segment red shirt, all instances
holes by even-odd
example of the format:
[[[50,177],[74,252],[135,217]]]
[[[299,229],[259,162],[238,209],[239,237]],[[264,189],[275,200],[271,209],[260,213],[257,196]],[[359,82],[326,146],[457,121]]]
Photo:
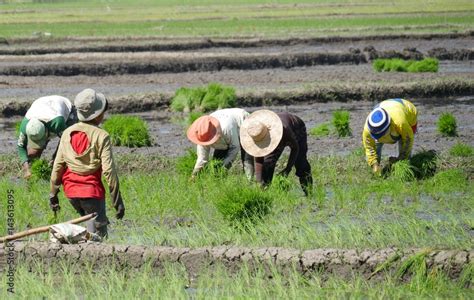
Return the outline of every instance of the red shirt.
[[[100,167],[95,173],[88,175],[81,175],[74,173],[67,167],[63,176],[62,181],[64,188],[64,193],[69,199],[74,198],[92,198],[100,200],[105,200],[105,190],[101,180],[102,169]],[[86,133],[79,131],[75,131],[71,133],[71,144],[74,151],[79,155],[89,148],[90,143]]]

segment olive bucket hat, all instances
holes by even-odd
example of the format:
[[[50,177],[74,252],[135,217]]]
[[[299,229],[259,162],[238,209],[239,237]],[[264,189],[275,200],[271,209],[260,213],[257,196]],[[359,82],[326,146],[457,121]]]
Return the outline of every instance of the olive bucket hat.
[[[85,122],[90,121],[94,119],[102,113],[106,109],[107,105],[107,100],[105,96],[101,93],[99,93],[92,89],[89,88],[82,91],[76,96],[74,101],[74,105],[77,111],[77,116],[80,122]]]

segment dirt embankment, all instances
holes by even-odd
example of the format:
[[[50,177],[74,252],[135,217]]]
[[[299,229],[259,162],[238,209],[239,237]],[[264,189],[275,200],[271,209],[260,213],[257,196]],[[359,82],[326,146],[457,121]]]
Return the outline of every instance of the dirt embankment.
[[[354,85],[330,85],[319,86],[309,89],[300,89],[284,91],[259,91],[238,94],[237,105],[243,107],[273,105],[286,105],[338,101],[346,102],[351,101],[372,101],[376,99],[388,99],[402,95],[406,98],[441,98],[474,95],[474,80],[438,80],[423,82],[406,83],[390,85],[372,85],[368,84]],[[141,112],[167,108],[171,101],[173,94],[151,93],[132,94],[114,97],[110,97],[110,113],[122,113]],[[0,115],[7,117],[25,114],[31,104],[31,101],[14,101],[0,102]]]
[[[185,38],[175,38],[171,39],[161,38],[138,37],[118,38],[69,38],[65,39],[57,38],[33,38],[13,39],[0,41],[0,55],[36,55],[54,53],[75,53],[98,52],[134,52],[157,51],[175,51],[198,50],[212,48],[248,48],[281,46],[302,45],[317,45],[335,43],[350,43],[363,41],[367,43],[381,41],[388,41],[392,42],[395,40],[405,41],[409,40],[456,39],[474,37],[474,31],[462,33],[416,34],[408,35],[404,34],[382,35],[358,36],[340,36],[305,38],[268,39],[248,38],[235,39],[235,38],[224,39],[212,38],[201,39]]]
[[[96,243],[90,243],[74,245],[65,245],[35,242],[31,243],[15,242],[14,246],[17,262],[33,266],[39,262],[46,265],[55,264],[62,260],[71,260],[75,262],[75,266],[80,267],[87,264],[91,264],[96,267],[101,267],[113,264],[119,269],[138,268],[150,263],[153,268],[158,270],[166,264],[177,263],[184,265],[190,274],[196,274],[204,268],[208,268],[217,263],[221,263],[232,271],[239,269],[245,264],[252,269],[263,268],[274,266],[283,273],[293,268],[306,275],[317,273],[323,276],[334,275],[349,279],[354,272],[369,278],[380,278],[398,269],[401,263],[423,250],[419,249],[408,249],[404,250],[393,248],[374,250],[329,249],[302,250],[269,247],[257,249],[225,246],[198,248],[199,249],[163,247],[159,246],[151,247],[127,245],[112,245]],[[428,269],[442,270],[452,279],[458,278],[465,267],[473,261],[474,251],[470,250],[429,250],[425,258]],[[0,261],[6,262],[6,255],[3,244],[0,248]],[[411,275],[409,270],[402,279],[408,279]],[[384,268],[377,268],[389,261]]]

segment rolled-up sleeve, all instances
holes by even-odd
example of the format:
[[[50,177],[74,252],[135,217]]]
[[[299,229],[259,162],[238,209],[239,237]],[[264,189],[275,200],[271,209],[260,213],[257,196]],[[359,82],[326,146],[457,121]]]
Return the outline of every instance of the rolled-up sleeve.
[[[103,175],[106,179],[109,189],[114,208],[117,209],[118,205],[123,204],[119,186],[119,182],[117,170],[114,162],[111,143],[109,135],[104,140],[101,154],[102,172]]]
[[[193,173],[194,175],[198,173],[208,162],[209,159],[210,147],[206,146],[197,145],[197,159],[196,163],[194,167]]]

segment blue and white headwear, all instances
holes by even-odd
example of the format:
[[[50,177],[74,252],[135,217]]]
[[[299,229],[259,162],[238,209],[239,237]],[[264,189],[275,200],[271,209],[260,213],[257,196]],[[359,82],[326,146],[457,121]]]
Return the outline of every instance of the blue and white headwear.
[[[378,108],[373,109],[368,118],[368,126],[370,133],[373,138],[377,140],[379,139],[386,134],[390,126],[390,117],[386,111],[382,108],[380,107],[376,107]]]

